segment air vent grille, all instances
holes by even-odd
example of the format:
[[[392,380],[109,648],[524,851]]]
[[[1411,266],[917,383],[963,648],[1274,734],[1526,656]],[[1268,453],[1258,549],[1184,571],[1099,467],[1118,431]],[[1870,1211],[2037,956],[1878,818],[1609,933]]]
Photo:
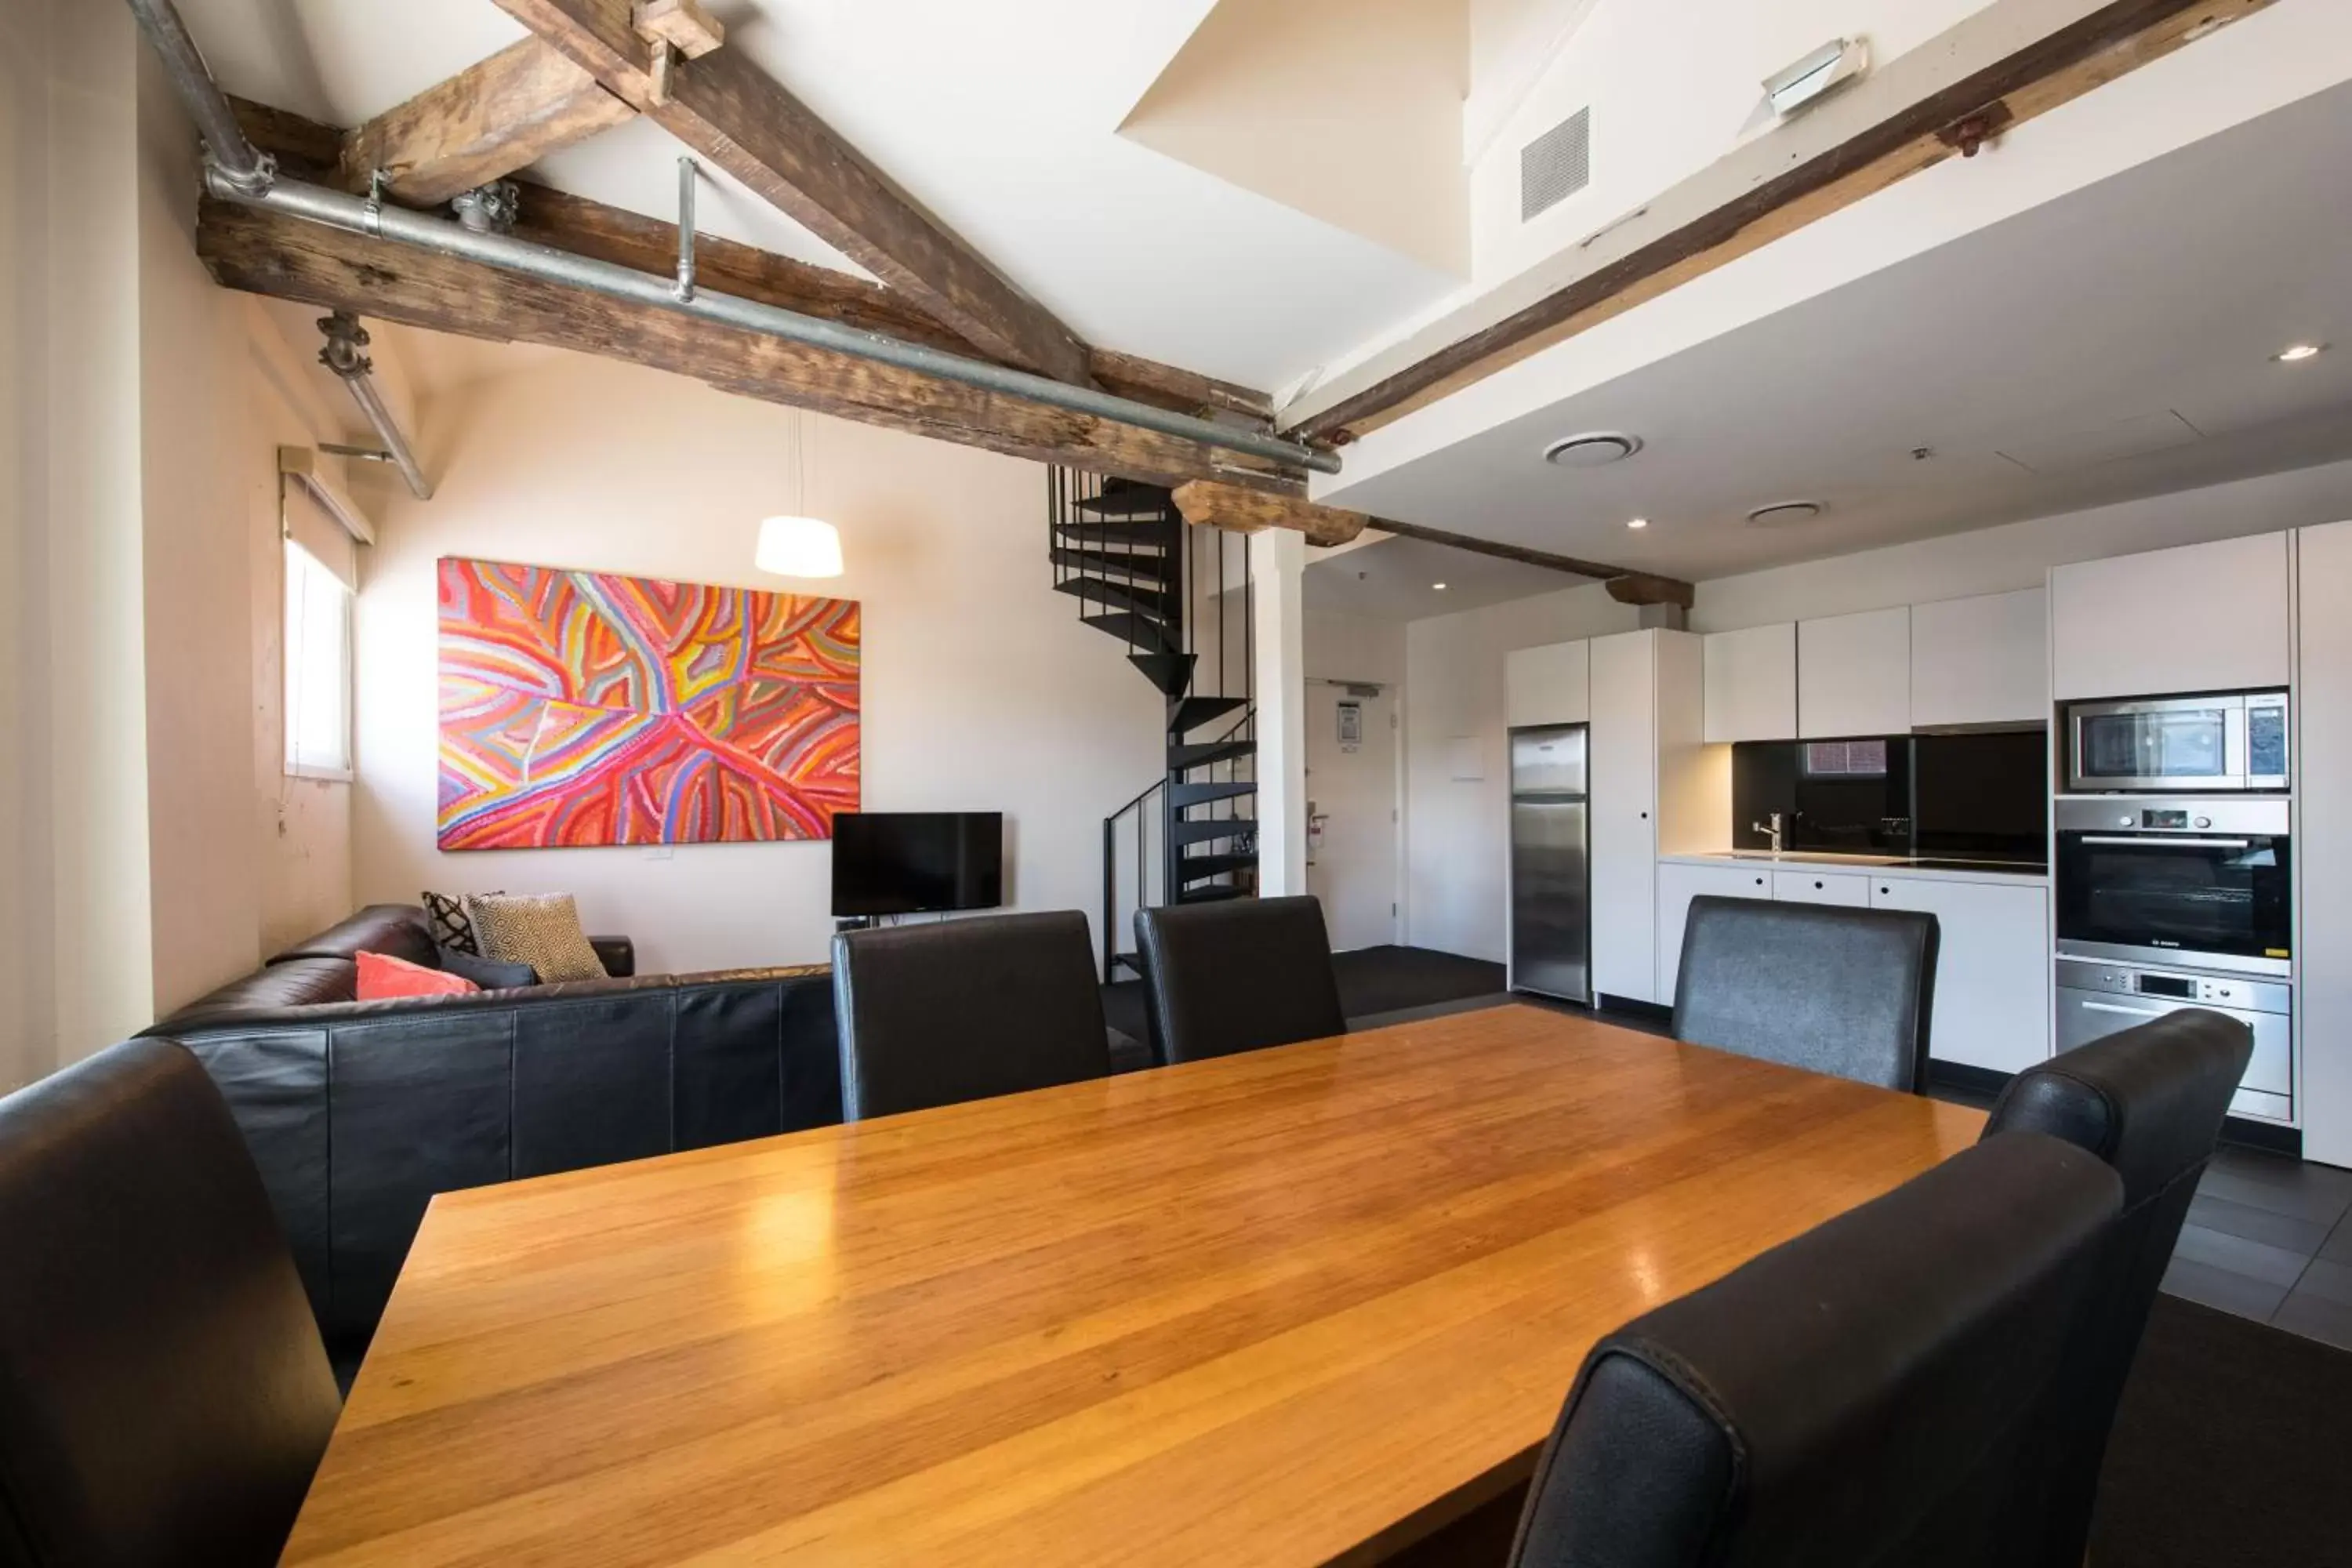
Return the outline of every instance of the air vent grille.
[[[1591,175],[1591,112],[1589,106],[1525,145],[1521,156],[1522,222],[1529,221],[1589,185]]]

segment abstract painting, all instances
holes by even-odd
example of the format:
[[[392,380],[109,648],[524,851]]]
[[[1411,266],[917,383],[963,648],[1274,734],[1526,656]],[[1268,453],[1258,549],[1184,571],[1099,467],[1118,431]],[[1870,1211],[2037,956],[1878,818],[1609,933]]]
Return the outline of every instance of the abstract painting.
[[[856,602],[444,557],[439,563],[439,847],[458,850],[830,838],[835,813],[858,807],[860,752],[859,606]]]

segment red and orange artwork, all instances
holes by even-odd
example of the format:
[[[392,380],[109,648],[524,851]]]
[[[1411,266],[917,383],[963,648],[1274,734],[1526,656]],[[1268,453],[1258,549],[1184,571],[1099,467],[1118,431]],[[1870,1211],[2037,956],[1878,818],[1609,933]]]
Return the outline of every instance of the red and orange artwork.
[[[858,807],[860,745],[859,607],[856,602],[450,558],[439,561],[439,847],[454,850],[830,838],[835,813]]]

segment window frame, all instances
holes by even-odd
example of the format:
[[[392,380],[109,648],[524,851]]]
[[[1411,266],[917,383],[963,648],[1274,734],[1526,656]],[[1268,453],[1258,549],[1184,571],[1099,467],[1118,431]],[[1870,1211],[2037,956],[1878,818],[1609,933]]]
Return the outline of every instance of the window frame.
[[[283,538],[283,574],[280,597],[281,636],[281,755],[284,776],[348,784],[354,780],[354,591],[289,533]],[[313,580],[337,595],[335,681],[340,690],[338,763],[318,760],[314,749],[303,746],[298,721],[303,710],[297,684],[308,674],[310,661],[299,633],[310,620],[306,613],[298,615],[296,595]]]

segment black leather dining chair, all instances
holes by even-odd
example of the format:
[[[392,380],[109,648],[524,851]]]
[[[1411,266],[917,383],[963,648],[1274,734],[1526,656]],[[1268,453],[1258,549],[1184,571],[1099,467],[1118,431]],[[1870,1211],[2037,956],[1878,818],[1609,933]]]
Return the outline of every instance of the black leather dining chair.
[[[1695,1568],[1698,1565],[1804,1565],[1812,1568],[1990,1568],[2014,1561],[2021,1468],[2120,1203],[2121,1183],[2095,1155],[2053,1138],[2019,1134],[1992,1139],[1602,1338],[1586,1360],[1538,1467],[1512,1553],[1515,1568]]]
[[[184,1047],[164,1038],[124,1042],[0,1101],[0,1563],[32,1567],[234,1568],[276,1563],[340,1412],[338,1391],[289,1247],[236,1125],[205,1071]]]
[[[1674,1004],[1673,1027],[1675,1039],[1909,1092],[1924,1091],[1940,929],[1933,914],[1702,896],[1690,901]]]
[[[2014,1559],[2021,1568],[2078,1568],[2084,1560],[2108,1436],[2157,1292],[2252,1049],[2252,1032],[2243,1024],[2210,1011],[2184,1010],[2083,1046],[2015,1077],[2003,1091],[1986,1125],[1986,1138],[2026,1131],[2065,1139],[2109,1163],[2124,1184],[2124,1210],[2116,1222],[2098,1289],[2069,1355],[2069,1387],[2042,1435],[2049,1453],[2033,1468],[2046,1481],[2046,1497],[2034,1510],[2043,1526],[2035,1550]]]
[[[1109,1076],[1111,1066],[1109,1038],[1086,917],[1075,910],[994,916],[844,932],[834,939],[834,973],[845,1118],[853,1121]]]
[[[1135,926],[1142,965],[1150,1042],[1157,1059],[1166,1065],[1341,1035],[1347,1029],[1320,902],[1310,895],[1144,909],[1135,912]]]

